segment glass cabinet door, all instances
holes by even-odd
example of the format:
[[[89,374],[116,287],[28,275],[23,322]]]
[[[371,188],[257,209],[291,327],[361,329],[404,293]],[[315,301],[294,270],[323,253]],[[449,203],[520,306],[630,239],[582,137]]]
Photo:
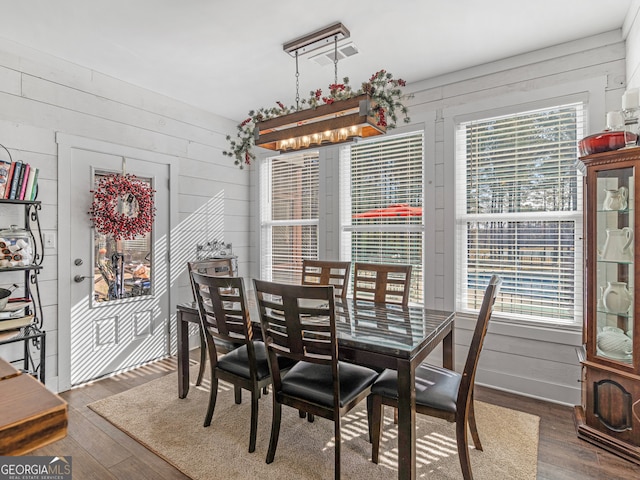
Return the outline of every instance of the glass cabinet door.
[[[596,272],[597,300],[595,329],[596,347],[596,356],[605,359],[633,365],[633,342],[632,338],[634,319],[633,297],[635,272],[634,261],[634,248],[635,228],[633,216],[635,172],[633,167],[602,170],[597,172],[596,186],[595,225],[597,251]]]

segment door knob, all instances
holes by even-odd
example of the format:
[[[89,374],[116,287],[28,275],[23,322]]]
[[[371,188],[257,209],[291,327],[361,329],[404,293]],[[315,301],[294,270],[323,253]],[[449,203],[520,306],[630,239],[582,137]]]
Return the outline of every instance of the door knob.
[[[77,284],[78,283],[82,282],[85,278],[89,278],[90,277],[80,275],[76,275],[74,276],[74,280]]]

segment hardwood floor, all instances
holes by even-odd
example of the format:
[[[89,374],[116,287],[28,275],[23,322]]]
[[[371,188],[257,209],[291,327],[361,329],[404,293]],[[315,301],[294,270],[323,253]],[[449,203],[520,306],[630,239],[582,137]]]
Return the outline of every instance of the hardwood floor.
[[[105,479],[139,480],[169,480],[189,478],[158,457],[89,409],[87,405],[95,401],[131,388],[177,370],[175,358],[164,360],[66,392],[61,395],[69,404],[69,424],[67,437],[53,444],[34,451],[31,455],[49,455],[72,456],[73,478],[78,480]],[[538,459],[538,480],[571,480],[576,479],[627,480],[640,478],[640,466],[631,463],[577,438],[571,408],[477,386],[475,395],[478,400],[530,413],[540,417],[540,437]],[[199,353],[195,350],[192,354],[192,362],[196,362]]]

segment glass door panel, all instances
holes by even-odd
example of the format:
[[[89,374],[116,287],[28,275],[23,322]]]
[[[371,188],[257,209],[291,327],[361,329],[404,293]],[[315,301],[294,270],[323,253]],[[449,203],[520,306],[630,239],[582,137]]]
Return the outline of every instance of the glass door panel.
[[[94,276],[93,301],[97,303],[111,302],[126,298],[146,296],[152,295],[152,232],[141,235],[132,240],[115,240],[112,235],[106,235],[98,232],[94,228]],[[136,202],[120,201],[117,207],[119,212],[133,217],[138,214]],[[151,185],[151,179],[136,177],[140,181]],[[95,174],[94,184],[98,183],[103,174]]]
[[[635,183],[635,172],[633,167],[617,169],[603,170],[597,172],[596,191],[596,211],[595,230],[597,237],[597,263],[596,273],[597,297],[595,331],[596,343],[596,356],[628,364],[633,364],[633,315],[634,267],[634,243],[635,229],[633,212]]]

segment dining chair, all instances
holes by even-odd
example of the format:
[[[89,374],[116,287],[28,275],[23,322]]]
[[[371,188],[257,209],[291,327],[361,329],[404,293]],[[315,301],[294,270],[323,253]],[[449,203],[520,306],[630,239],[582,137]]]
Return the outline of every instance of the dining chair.
[[[345,301],[348,291],[348,285],[350,276],[351,262],[315,260],[309,259],[303,259],[302,285],[333,285],[335,297]],[[314,420],[313,414],[300,411],[300,418],[307,418],[311,424]]]
[[[416,369],[415,378],[416,413],[437,417],[456,424],[457,449],[464,480],[473,479],[468,446],[467,427],[468,425],[476,450],[483,450],[476,425],[473,396],[474,383],[477,366],[495,301],[502,281],[499,276],[493,275],[486,289],[462,375],[461,373],[423,363]],[[397,407],[398,392],[397,383],[397,372],[393,370],[385,370],[374,383],[370,397],[371,419],[372,461],[378,464],[383,414],[383,405]]]
[[[340,479],[341,426],[341,417],[352,409],[369,395],[371,387],[379,373],[365,367],[338,361],[338,347],[336,331],[335,300],[333,286],[309,286],[281,284],[253,279],[263,334],[267,348],[273,383],[273,415],[270,442],[266,460],[269,465],[274,461],[279,435],[283,405],[334,421],[335,456],[334,477]],[[277,360],[281,355],[297,362],[284,376]]]
[[[351,267],[351,262],[343,261],[329,261],[321,260],[303,259],[302,281],[301,285],[333,285],[334,289],[334,293],[337,298],[345,299],[348,292],[348,286]]]
[[[384,264],[364,263],[356,262],[354,265],[354,277],[353,296],[355,300],[364,300],[379,303],[385,303],[396,304],[404,306],[408,306],[410,288],[412,265],[390,264]]]
[[[197,261],[187,262],[188,271],[191,284],[193,290],[193,283],[191,280],[191,272],[194,271],[201,274],[205,274],[213,276],[235,276],[235,271],[233,267],[232,259],[229,258],[225,259],[209,259]],[[199,328],[200,346],[200,363],[198,375],[196,382],[196,386],[201,385],[203,379],[206,366],[206,346],[204,334],[201,328]],[[234,345],[231,344],[224,346],[228,349],[234,348]],[[196,296],[194,291],[194,303]]]
[[[271,382],[267,353],[263,342],[255,340],[246,299],[244,280],[239,277],[217,277],[191,272],[197,302],[201,325],[204,335],[211,368],[211,385],[209,403],[204,423],[205,427],[210,426],[216,403],[219,379],[234,384],[236,394],[235,399],[236,404],[242,403],[239,393],[242,388],[251,392],[251,419],[249,452],[255,451],[258,415],[258,400],[260,396],[260,390],[266,388]],[[215,339],[242,345],[218,357]],[[291,359],[283,358],[276,363],[281,370],[286,370],[295,362]]]

